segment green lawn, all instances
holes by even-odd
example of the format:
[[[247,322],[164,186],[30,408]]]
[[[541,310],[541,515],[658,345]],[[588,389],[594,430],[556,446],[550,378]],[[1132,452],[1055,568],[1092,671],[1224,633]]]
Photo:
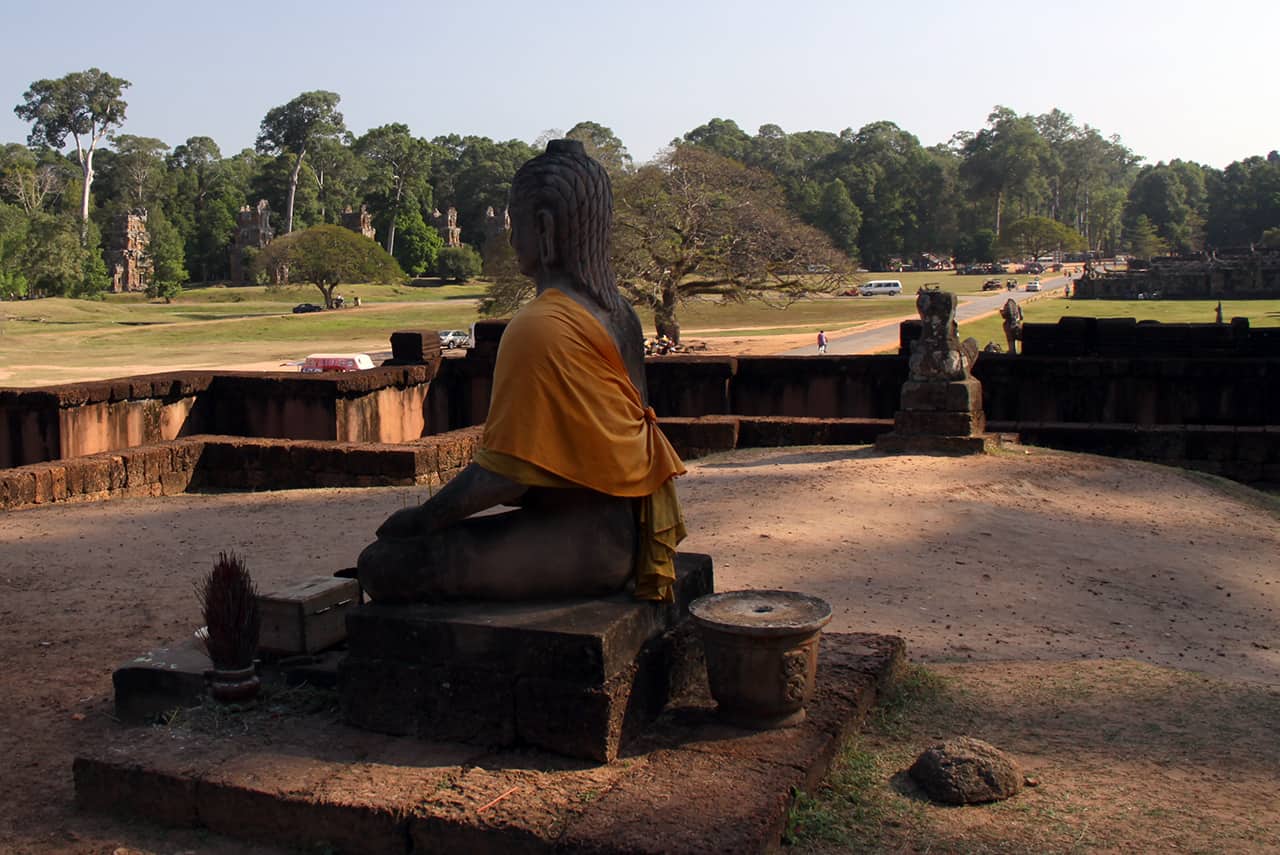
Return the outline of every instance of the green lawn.
[[[170,304],[148,301],[140,294],[109,295],[99,302],[58,298],[0,303],[0,385],[30,386],[185,368],[206,368],[297,359],[309,352],[384,350],[389,346],[389,333],[397,329],[467,327],[475,318],[475,298],[484,293],[482,283],[436,287],[356,285],[339,289],[349,301],[359,294],[363,307],[294,316],[290,309],[299,302],[323,302],[317,288],[209,287],[188,289]]]
[[[290,309],[299,302],[321,302],[318,290],[307,285],[282,288],[206,286],[187,289],[170,304],[151,302],[138,294],[111,295],[98,302],[58,298],[0,303],[0,386],[33,386],[179,369],[211,369],[245,365],[276,366],[318,351],[385,351],[393,330],[466,328],[477,319],[475,304],[484,291],[483,281],[462,285],[344,286],[340,291],[350,302],[359,295],[363,307],[294,316]],[[696,299],[680,308],[682,330],[688,338],[809,333],[820,327],[833,330],[914,315],[913,293],[922,285],[936,283],[963,296],[979,294],[983,277],[944,273],[860,274],[859,279],[896,278],[903,282],[903,297],[840,297],[822,294],[780,309],[757,302],[735,303]],[[1050,296],[1024,305],[1026,321],[1050,323],[1067,314],[1181,321],[1212,321],[1215,303],[1182,301],[1070,301]],[[1280,326],[1280,301],[1225,302],[1225,316],[1246,316],[1254,326]],[[998,315],[962,325],[962,336],[972,335],[982,343],[1004,340]],[[640,312],[648,332],[653,330],[652,315]]]
[[[1175,323],[1197,322],[1209,323],[1214,321],[1217,301],[1160,300],[1152,301],[1070,300],[1053,296],[1023,304],[1024,322],[1039,323],[1055,323],[1064,316],[1085,317],[1129,318]],[[1280,300],[1250,300],[1245,301],[1222,301],[1224,318],[1246,317],[1253,327],[1280,327]],[[992,340],[1004,347],[1005,343],[1001,317],[997,314],[960,325],[961,338],[972,336],[982,345]]]

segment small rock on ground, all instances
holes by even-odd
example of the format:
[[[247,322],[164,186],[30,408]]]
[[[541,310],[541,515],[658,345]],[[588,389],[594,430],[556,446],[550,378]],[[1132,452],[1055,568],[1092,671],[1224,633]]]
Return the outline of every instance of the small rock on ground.
[[[1017,794],[1022,788],[1024,778],[1016,762],[989,743],[969,737],[960,737],[944,741],[925,750],[916,760],[909,770],[909,775],[933,801],[955,805],[973,804],[1003,800]]]

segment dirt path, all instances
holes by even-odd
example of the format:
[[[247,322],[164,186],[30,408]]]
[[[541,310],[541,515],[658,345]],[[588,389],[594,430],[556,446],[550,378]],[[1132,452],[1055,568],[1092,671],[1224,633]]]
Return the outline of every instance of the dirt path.
[[[917,662],[993,662],[1125,657],[1230,679],[1280,684],[1280,581],[1274,564],[1280,541],[1276,512],[1175,469],[1038,450],[976,458],[878,457],[863,447],[743,451],[695,461],[680,486],[691,536],[683,547],[714,555],[718,589],[761,587],[804,590],[829,599],[836,611],[831,630],[868,630],[901,634]],[[222,549],[242,551],[263,588],[350,565],[379,522],[393,510],[426,497],[419,488],[198,495],[50,507],[0,514],[0,659],[5,665],[0,723],[0,777],[8,784],[0,812],[0,851],[110,852],[121,840],[160,851],[229,851],[194,835],[160,836],[74,813],[69,767],[77,740],[94,737],[98,712],[110,708],[110,670],[127,658],[188,635],[198,624],[192,581]]]

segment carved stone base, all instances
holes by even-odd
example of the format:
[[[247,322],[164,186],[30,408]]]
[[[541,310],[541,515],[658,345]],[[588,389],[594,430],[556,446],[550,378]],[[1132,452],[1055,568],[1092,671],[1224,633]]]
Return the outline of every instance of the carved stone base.
[[[900,408],[906,411],[934,411],[969,412],[982,410],[982,390],[980,381],[971,378],[960,381],[907,381],[901,389]]]
[[[615,760],[620,745],[656,717],[668,700],[701,677],[701,651],[688,618],[688,602],[712,590],[712,562],[708,555],[682,554],[677,557],[676,603],[667,606],[637,601],[626,595],[602,599],[517,604],[369,605],[348,615],[349,654],[338,671],[342,711],[351,725],[388,734],[496,746],[530,745],[570,756],[605,762]]]
[[[1001,437],[997,434],[979,434],[971,436],[950,436],[919,434],[901,434],[895,431],[881,436],[876,440],[875,447],[878,452],[889,454],[910,453],[964,455],[989,453],[1001,445]]]
[[[982,433],[985,429],[985,415],[981,409],[974,411],[906,410],[899,410],[895,415],[894,433],[909,435],[969,436]]]

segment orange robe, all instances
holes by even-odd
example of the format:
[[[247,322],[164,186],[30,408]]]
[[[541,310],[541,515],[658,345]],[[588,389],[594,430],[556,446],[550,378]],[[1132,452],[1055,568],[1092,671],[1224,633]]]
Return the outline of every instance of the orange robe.
[[[671,602],[675,548],[685,533],[672,478],[685,473],[685,467],[659,428],[653,409],[645,406],[608,331],[586,309],[558,290],[548,289],[515,315],[501,338],[482,446],[475,459],[483,467],[528,486],[580,486],[613,496],[638,498],[641,535],[635,571],[635,597]]]

